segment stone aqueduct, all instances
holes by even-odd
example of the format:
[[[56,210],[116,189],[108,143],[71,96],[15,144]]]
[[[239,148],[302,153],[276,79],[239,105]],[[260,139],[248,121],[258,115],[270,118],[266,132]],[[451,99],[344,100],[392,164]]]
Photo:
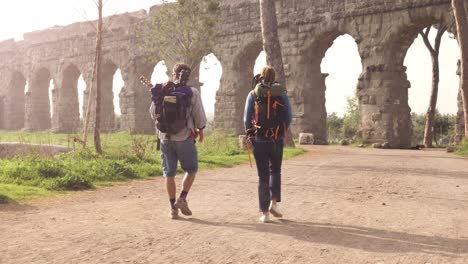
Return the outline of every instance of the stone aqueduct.
[[[279,33],[287,78],[288,93],[293,107],[293,132],[312,132],[319,144],[327,141],[325,98],[325,79],[327,74],[321,72],[320,65],[326,51],[338,36],[349,33],[356,41],[362,63],[362,72],[356,84],[361,114],[361,134],[372,142],[389,142],[392,148],[408,147],[410,143],[411,111],[408,105],[408,90],[410,86],[403,63],[407,51],[420,30],[429,25],[441,22],[450,27],[454,24],[449,0],[281,0],[277,2]],[[81,74],[89,88],[91,84],[95,42],[95,30],[86,22],[24,34],[24,41],[9,40],[0,43],[0,129],[49,130],[68,133],[77,131],[80,126],[77,81]],[[251,78],[255,61],[262,48],[258,0],[224,0],[216,47],[213,52],[221,62],[223,69],[221,86],[216,95],[215,126],[229,133],[243,133],[242,118],[246,94],[250,91]],[[103,123],[103,130],[111,130],[114,126],[114,111],[112,91],[113,74],[120,68],[125,85],[120,92],[120,105],[122,113],[122,128],[131,132],[151,133],[154,129],[148,113],[150,98],[139,82],[139,75],[151,76],[155,65],[147,63],[138,47],[138,37],[135,30],[147,16],[145,10],[106,18],[107,28],[104,34]],[[55,87],[52,92],[53,114],[50,116],[49,94],[48,87],[52,79]],[[27,81],[30,89],[25,93],[24,88]]]

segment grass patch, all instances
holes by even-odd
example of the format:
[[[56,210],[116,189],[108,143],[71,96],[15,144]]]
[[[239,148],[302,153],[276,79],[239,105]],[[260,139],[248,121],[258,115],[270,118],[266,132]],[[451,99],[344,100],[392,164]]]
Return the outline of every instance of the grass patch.
[[[0,184],[0,204],[9,202],[14,201],[20,201],[34,198],[45,197],[57,194],[60,192],[53,192],[46,190],[42,188],[26,186],[22,186],[9,184]]]
[[[35,156],[17,157],[10,159],[0,159],[0,196],[0,200],[7,201],[45,196],[60,192],[91,189],[97,186],[108,186],[115,182],[123,182],[136,179],[148,179],[152,177],[162,175],[160,152],[156,150],[156,137],[152,135],[131,135],[127,133],[102,134],[103,155],[97,155],[94,151],[92,142],[88,143],[88,148],[83,150],[79,146],[72,143],[73,135],[42,133],[12,132],[0,132],[0,140],[6,142],[14,142],[62,145],[77,148],[74,152],[58,155],[53,158],[47,158]],[[237,136],[230,136],[214,133],[205,138],[205,142],[197,144],[199,156],[199,170],[233,166],[248,162],[248,156],[246,152],[239,149]],[[285,159],[304,153],[303,149],[298,148],[292,149],[286,148],[284,152]],[[178,171],[182,173],[180,166]]]
[[[465,139],[457,148],[456,154],[464,156],[468,156],[468,139]]]

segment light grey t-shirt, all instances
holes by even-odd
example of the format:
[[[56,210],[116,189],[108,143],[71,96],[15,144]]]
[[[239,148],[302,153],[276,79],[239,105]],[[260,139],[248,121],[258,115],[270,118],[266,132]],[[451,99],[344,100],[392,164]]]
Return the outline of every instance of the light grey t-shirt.
[[[204,108],[202,102],[200,93],[196,88],[191,87],[193,94],[191,100],[191,104],[189,109],[187,112],[187,127],[182,130],[176,134],[170,135],[170,139],[173,141],[183,141],[187,139],[191,134],[195,128],[203,128],[206,126],[207,120]],[[156,123],[155,116],[155,107],[154,103],[152,103],[149,110],[152,118]],[[156,132],[161,140],[166,139],[166,134],[161,132],[156,129]]]

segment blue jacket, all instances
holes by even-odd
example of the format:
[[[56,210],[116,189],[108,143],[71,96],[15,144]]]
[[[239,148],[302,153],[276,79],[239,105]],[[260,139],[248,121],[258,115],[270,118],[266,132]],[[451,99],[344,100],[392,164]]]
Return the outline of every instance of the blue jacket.
[[[251,91],[247,97],[245,106],[244,117],[244,126],[245,130],[251,128],[252,124],[252,118],[254,113],[255,103],[255,97],[253,93],[253,91]],[[284,120],[283,121],[288,129],[290,125],[292,120],[292,115],[291,106],[289,100],[289,99],[286,93],[282,96],[283,103],[284,102],[286,113],[286,115],[283,115]]]

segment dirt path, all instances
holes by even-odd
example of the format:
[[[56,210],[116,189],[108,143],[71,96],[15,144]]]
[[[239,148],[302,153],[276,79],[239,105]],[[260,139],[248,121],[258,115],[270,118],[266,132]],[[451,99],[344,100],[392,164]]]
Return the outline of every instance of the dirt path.
[[[284,165],[282,209],[286,219],[269,224],[258,224],[255,170],[244,165],[229,169],[205,171],[200,174],[188,199],[195,216],[175,221],[168,219],[168,204],[161,177],[150,181],[141,181],[53,199],[38,201],[26,205],[0,206],[0,263],[279,263],[452,263],[468,264],[468,159],[450,155],[440,151],[418,151],[386,150],[315,146],[305,155],[286,161]]]

